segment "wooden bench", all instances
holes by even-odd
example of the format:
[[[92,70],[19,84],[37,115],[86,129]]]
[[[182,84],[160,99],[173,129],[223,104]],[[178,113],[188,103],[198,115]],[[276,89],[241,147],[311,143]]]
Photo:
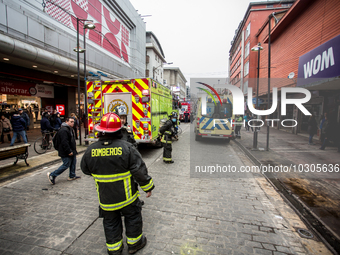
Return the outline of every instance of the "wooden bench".
[[[9,158],[16,157],[16,162],[15,160],[14,165],[18,162],[19,159],[24,159],[27,166],[29,166],[28,162],[27,164],[28,152],[28,147],[32,145],[29,144],[27,143],[25,144],[19,145],[6,147],[4,148],[0,148],[0,160],[4,160]]]

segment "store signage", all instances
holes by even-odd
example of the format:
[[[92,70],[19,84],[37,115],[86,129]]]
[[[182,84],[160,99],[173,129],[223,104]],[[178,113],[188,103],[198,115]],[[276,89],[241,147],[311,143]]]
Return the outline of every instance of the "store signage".
[[[54,98],[54,87],[52,86],[43,85],[26,82],[19,81],[13,80],[1,79],[0,82],[0,93],[3,94],[13,95],[34,96],[44,98]]]
[[[303,55],[299,58],[298,75],[297,86],[301,86],[318,81],[324,79],[329,78],[336,77],[340,75],[340,35],[339,35],[316,48]]]
[[[54,88],[55,87],[46,85],[38,84],[35,87],[35,88],[37,91],[36,95],[35,96],[43,98],[54,98]]]
[[[59,112],[61,116],[64,116],[65,114],[65,105],[56,105],[56,109],[58,113]]]

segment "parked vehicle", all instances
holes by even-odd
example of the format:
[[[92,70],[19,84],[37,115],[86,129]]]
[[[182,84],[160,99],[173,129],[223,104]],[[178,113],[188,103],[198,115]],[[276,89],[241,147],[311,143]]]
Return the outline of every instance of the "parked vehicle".
[[[210,96],[203,96],[198,99],[197,108],[197,114],[195,122],[195,140],[199,140],[203,138],[211,138],[226,139],[227,143],[234,135],[234,128],[233,124],[234,120],[234,116],[232,111],[233,107],[233,100],[232,96],[228,95],[221,95],[221,102],[216,103],[216,102],[212,100]]]
[[[161,119],[168,119],[168,116],[175,110],[178,114],[178,110],[173,109],[172,97],[171,90],[150,78],[141,78],[139,79],[103,81],[89,81],[87,84],[87,96],[88,102],[89,140],[96,139],[96,134],[93,128],[95,124],[99,123],[103,114],[114,111],[117,106],[124,105],[127,110],[127,122],[132,129],[136,143],[157,143],[158,131]]]

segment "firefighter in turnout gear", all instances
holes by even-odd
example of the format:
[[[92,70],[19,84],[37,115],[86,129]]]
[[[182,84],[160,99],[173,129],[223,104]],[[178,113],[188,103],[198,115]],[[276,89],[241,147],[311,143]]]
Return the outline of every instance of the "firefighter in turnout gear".
[[[175,112],[171,112],[173,113],[169,116],[170,119],[163,121],[162,125],[159,129],[159,137],[162,137],[161,141],[163,145],[163,162],[170,164],[175,162],[172,159],[171,155],[172,151],[172,138],[174,135],[174,130],[172,118],[176,118],[176,116],[177,116]]]
[[[125,105],[121,105],[116,107],[115,112],[117,113],[121,120],[122,124],[122,136],[123,134],[122,140],[124,140],[130,143],[137,148],[138,146],[133,134],[131,126],[127,124],[127,110]]]
[[[139,184],[142,190],[147,193],[146,197],[151,197],[151,192],[154,188],[153,180],[148,174],[147,168],[140,154],[133,145],[121,139],[122,137],[122,123],[119,117],[114,113],[107,113],[102,118],[100,124],[95,125],[94,128],[99,134],[99,140],[88,147],[81,160],[81,168],[84,174],[92,175],[95,182],[99,200],[99,216],[103,218],[103,223],[108,254],[121,254],[123,249],[122,224],[121,216],[124,216],[124,220],[126,232],[126,236],[129,254],[133,254],[144,247],[147,241],[142,231],[142,225],[141,204],[139,198],[139,192],[134,182],[135,179]]]

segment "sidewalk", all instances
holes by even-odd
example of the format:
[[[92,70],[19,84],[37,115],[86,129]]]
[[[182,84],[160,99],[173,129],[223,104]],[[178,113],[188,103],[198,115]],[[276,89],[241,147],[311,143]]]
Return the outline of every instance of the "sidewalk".
[[[258,150],[253,150],[253,132],[246,132],[243,128],[241,131],[241,138],[234,141],[245,148],[254,158],[264,166],[288,166],[293,170],[289,173],[278,172],[274,173],[275,178],[285,185],[287,189],[291,192],[318,218],[338,237],[340,236],[340,223],[339,219],[340,215],[340,183],[339,172],[331,171],[331,167],[336,165],[340,166],[339,154],[336,147],[328,147],[324,150],[320,150],[320,141],[314,140],[315,145],[308,145],[308,136],[304,135],[297,135],[272,128],[270,128],[269,145],[269,151],[266,151],[267,127],[261,129],[258,135]],[[312,171],[318,164],[325,167],[325,172],[317,173]]]
[[[58,155],[58,153],[53,147],[44,154],[37,154],[34,150],[34,142],[37,138],[41,137],[41,133],[40,128],[35,128],[27,131],[28,142],[31,146],[27,149],[29,154],[27,161],[30,166],[26,166],[24,160],[20,159],[16,165],[13,165],[16,159],[15,157],[0,161],[0,183],[23,174],[33,171],[38,168],[42,166],[46,166],[61,161],[61,159]],[[84,143],[84,139],[82,139],[82,146],[79,146],[79,140],[77,140],[77,150],[79,154],[85,151],[87,147]],[[7,143],[7,137],[4,137],[5,143],[0,144],[0,148],[8,147],[10,143]],[[24,144],[23,143],[15,143],[15,145]]]

